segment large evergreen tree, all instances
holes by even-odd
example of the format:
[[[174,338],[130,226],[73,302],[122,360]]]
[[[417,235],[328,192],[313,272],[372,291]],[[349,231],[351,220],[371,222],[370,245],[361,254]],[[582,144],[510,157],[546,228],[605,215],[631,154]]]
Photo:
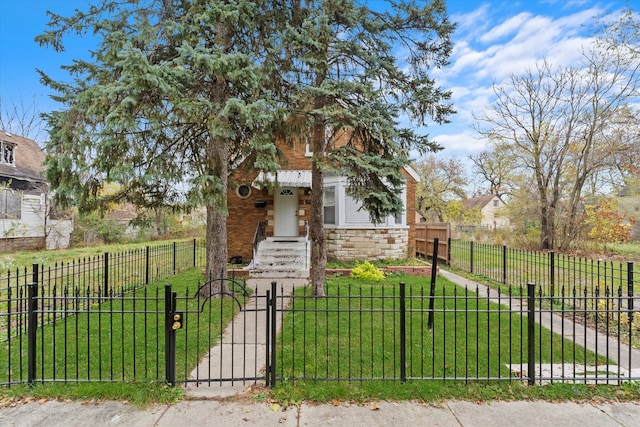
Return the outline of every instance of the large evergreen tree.
[[[312,242],[312,282],[315,295],[323,295],[326,254],[323,220],[323,175],[328,171],[348,177],[350,194],[368,210],[372,221],[379,222],[388,215],[401,213],[403,205],[400,195],[405,184],[401,169],[410,162],[410,152],[437,151],[440,147],[415,130],[417,126],[426,125],[429,119],[441,124],[452,111],[449,103],[450,93],[439,88],[429,73],[432,67],[446,66],[451,47],[450,36],[454,27],[448,20],[444,0],[381,2],[379,11],[368,7],[366,2],[350,0],[291,0],[291,23],[281,38],[290,62],[284,74],[287,106],[310,137],[313,154],[310,238]],[[348,144],[339,147],[333,144],[337,137],[348,135]],[[413,127],[400,126],[401,120]]]
[[[264,37],[260,31],[274,26],[267,23],[270,15],[267,3],[244,0],[226,1],[196,0],[103,0],[98,4],[67,18],[50,13],[50,30],[36,38],[41,43],[63,51],[63,36],[70,32],[91,33],[100,41],[90,60],[78,60],[66,68],[74,79],[71,83],[53,81],[42,71],[42,82],[58,91],[57,100],[65,107],[46,116],[50,126],[50,141],[47,147],[47,174],[61,202],[77,204],[81,209],[93,209],[106,200],[99,191],[106,182],[121,183],[123,188],[134,190],[120,193],[118,197],[136,202],[141,192],[156,187],[188,185],[188,203],[207,206],[207,270],[216,277],[227,274],[226,194],[230,167],[238,156],[253,153],[257,166],[265,170],[275,170],[274,150],[271,138],[272,98],[264,86],[268,64],[266,57],[268,37]],[[211,288],[204,293],[214,293],[220,290]]]
[[[258,169],[273,171],[277,167],[272,136],[284,134],[298,141],[303,133],[310,136],[313,153],[313,198],[311,207],[312,279],[316,295],[323,295],[326,254],[322,213],[322,186],[324,173],[330,171],[348,176],[350,194],[363,203],[375,223],[402,210],[401,190],[405,183],[400,169],[410,162],[410,151],[427,152],[440,148],[414,127],[430,120],[441,123],[452,112],[449,92],[441,90],[429,75],[429,69],[446,65],[451,48],[450,36],[454,26],[448,22],[444,0],[422,2],[390,1],[376,11],[354,0],[287,0],[276,2],[254,2],[246,0],[103,0],[85,12],[78,11],[70,18],[51,15],[51,29],[37,38],[41,42],[62,50],[62,36],[69,32],[91,32],[101,39],[90,61],[79,60],[67,68],[76,79],[71,83],[55,82],[42,72],[42,81],[59,92],[57,98],[65,107],[47,116],[51,129],[47,163],[48,175],[60,199],[90,210],[101,202],[99,189],[110,180],[137,191],[121,193],[122,198],[150,189],[155,181],[167,184],[189,183],[189,202],[207,205],[207,269],[217,276],[226,266],[226,183],[235,159],[251,154]],[[332,145],[337,135],[348,135],[348,144],[339,147]],[[282,116],[284,125],[274,132],[271,125],[273,117]]]

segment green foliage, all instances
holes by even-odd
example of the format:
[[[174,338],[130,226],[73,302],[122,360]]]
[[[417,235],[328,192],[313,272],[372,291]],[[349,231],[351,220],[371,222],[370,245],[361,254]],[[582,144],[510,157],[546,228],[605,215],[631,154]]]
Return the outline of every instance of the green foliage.
[[[356,265],[351,271],[350,276],[353,278],[371,281],[379,281],[383,280],[385,276],[383,271],[380,270],[373,265],[369,261],[365,261],[361,263],[356,263]]]
[[[272,125],[277,108],[274,87],[282,86],[272,73],[277,69],[271,60],[273,39],[287,22],[285,9],[271,10],[284,5],[246,0],[220,1],[198,0],[183,2],[146,0],[97,2],[85,11],[77,8],[71,17],[50,15],[49,29],[35,39],[42,45],[51,46],[58,51],[64,50],[63,39],[70,33],[90,33],[99,41],[88,60],[79,60],[65,68],[72,78],[70,83],[55,81],[40,69],[41,81],[56,92],[55,98],[63,107],[46,115],[51,137],[46,147],[46,174],[60,205],[76,205],[81,212],[89,212],[114,202],[128,201],[147,210],[160,207],[207,206],[210,210],[207,220],[212,228],[224,229],[228,180],[231,171],[243,159],[251,159],[262,169],[273,172],[278,167]],[[207,269],[223,272],[227,258],[226,233],[207,233]],[[110,183],[118,183],[119,191],[107,195],[101,190]]]
[[[441,147],[416,129],[431,120],[442,124],[453,111],[449,101],[451,93],[436,86],[428,72],[433,67],[445,67],[452,46],[450,38],[454,25],[449,22],[444,1],[436,0],[427,3],[410,1],[388,2],[383,14],[355,1],[328,2],[314,1],[306,2],[304,10],[298,6],[292,8],[292,21],[280,41],[291,65],[286,76],[290,109],[303,133],[309,135],[316,164],[324,171],[348,177],[348,193],[366,208],[373,222],[379,223],[387,216],[401,213],[403,208],[401,196],[406,182],[401,169],[409,163],[412,150],[422,153],[438,151]],[[401,39],[404,49],[398,50],[395,45]],[[400,123],[409,121],[410,126],[402,127]]]
[[[104,243],[107,244],[120,243],[124,241],[125,233],[124,227],[118,223],[115,219],[103,215],[96,211],[78,215],[75,225],[72,237],[74,245],[83,244],[87,241],[86,232],[93,233]]]
[[[260,9],[268,5],[248,1],[214,2],[215,8],[204,1],[171,3],[142,0],[137,2],[115,1],[92,6],[88,13],[77,9],[72,17],[51,15],[50,29],[36,38],[39,43],[63,50],[63,38],[71,32],[93,32],[99,40],[90,61],[78,61],[67,69],[72,76],[83,76],[70,84],[61,84],[40,71],[43,83],[54,89],[63,108],[46,116],[51,129],[51,139],[47,146],[47,175],[61,203],[79,205],[82,210],[90,210],[111,201],[125,200],[150,209],[166,205],[174,206],[186,195],[195,203],[225,206],[226,169],[240,157],[257,152],[263,168],[275,168],[274,152],[263,135],[271,133],[272,97],[262,86],[267,83],[264,37],[257,37],[260,25],[273,16]],[[122,184],[119,192],[106,196],[99,191],[110,181]],[[190,184],[185,193],[176,190]]]
[[[450,92],[440,89],[428,72],[434,67],[445,67],[452,48],[450,37],[455,26],[448,21],[445,0],[389,2],[383,14],[355,1],[308,1],[302,8],[299,1],[274,2],[199,0],[184,2],[141,0],[133,2],[123,0],[98,3],[87,12],[77,10],[72,17],[51,16],[48,30],[36,40],[61,52],[66,33],[91,33],[100,40],[89,60],[77,61],[66,69],[74,79],[72,83],[59,83],[40,71],[42,82],[54,90],[63,108],[46,116],[52,134],[46,149],[47,176],[60,203],[77,205],[86,212],[113,201],[125,200],[147,208],[176,204],[183,196],[189,206],[205,205],[211,208],[210,226],[224,228],[228,175],[244,158],[260,169],[273,172],[279,167],[274,139],[289,135],[299,142],[311,135],[316,169],[347,175],[349,193],[366,207],[374,223],[403,212],[401,196],[406,182],[401,169],[409,163],[410,152],[436,151],[441,148],[416,129],[432,121],[442,124],[453,111]],[[207,233],[208,268],[217,270],[226,258],[226,233]],[[106,197],[101,191],[107,181],[121,183],[121,191]],[[312,214],[311,235],[318,234],[323,224]],[[314,200],[320,200],[322,191],[313,191]],[[182,195],[174,189],[187,186]],[[291,132],[287,127],[298,127],[298,132]],[[400,40],[404,49],[396,49]]]
[[[417,210],[430,222],[437,222],[460,221],[463,213],[462,205],[457,199],[466,198],[464,188],[468,183],[461,160],[453,158],[446,160],[439,159],[432,155],[427,157],[419,162],[414,166],[421,179],[417,186],[416,196],[417,202]]]

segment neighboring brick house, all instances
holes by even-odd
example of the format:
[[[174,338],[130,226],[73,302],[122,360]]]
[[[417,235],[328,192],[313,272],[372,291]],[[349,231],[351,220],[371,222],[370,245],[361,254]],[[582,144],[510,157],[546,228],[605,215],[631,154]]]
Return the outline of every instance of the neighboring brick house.
[[[479,209],[482,215],[480,225],[482,227],[494,229],[499,228],[508,227],[510,223],[508,216],[504,212],[505,205],[504,202],[494,195],[489,194],[462,200],[463,209],[468,210]]]
[[[276,176],[260,174],[255,170],[240,165],[231,176],[228,197],[228,252],[230,257],[242,257],[246,262],[252,258],[253,241],[259,223],[265,222],[265,237],[304,237],[310,216],[311,192],[317,190],[311,188],[311,154],[303,144],[288,145],[283,143],[278,146],[281,153],[281,167]],[[406,167],[403,171],[407,183],[402,195],[405,205],[404,213],[397,217],[389,217],[381,224],[374,225],[369,220],[369,214],[352,198],[346,194],[347,181],[345,177],[325,175],[323,194],[324,200],[324,224],[327,241],[327,258],[348,261],[354,260],[407,258],[415,238],[415,216],[406,214],[415,212],[415,191],[419,176],[412,170]]]
[[[35,141],[0,130],[0,251],[4,252],[22,250],[68,247],[72,224],[69,220],[55,220],[50,218],[51,208],[47,183],[44,177],[44,154]]]

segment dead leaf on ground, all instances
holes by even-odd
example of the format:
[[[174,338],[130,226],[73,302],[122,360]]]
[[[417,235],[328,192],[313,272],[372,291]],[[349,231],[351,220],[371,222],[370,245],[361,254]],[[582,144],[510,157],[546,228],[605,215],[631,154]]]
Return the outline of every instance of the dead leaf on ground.
[[[279,404],[275,403],[269,406],[269,409],[274,412],[278,412],[280,409],[281,408]]]

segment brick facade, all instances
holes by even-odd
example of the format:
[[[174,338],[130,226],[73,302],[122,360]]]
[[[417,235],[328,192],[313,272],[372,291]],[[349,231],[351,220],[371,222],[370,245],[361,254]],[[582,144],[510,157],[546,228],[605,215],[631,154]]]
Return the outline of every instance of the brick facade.
[[[259,190],[250,186],[259,173],[251,168],[246,168],[241,165],[230,177],[230,186],[227,199],[228,203],[228,257],[240,256],[247,263],[252,257],[252,245],[258,224],[262,221],[266,221],[266,237],[274,235],[275,218],[274,195],[271,189]],[[407,208],[406,217],[407,227],[382,229],[378,228],[363,230],[326,229],[328,252],[329,258],[346,259],[369,259],[404,258],[410,255],[410,244],[415,238],[415,198],[416,182],[405,170],[403,172],[407,180]],[[280,162],[282,170],[311,170],[311,159],[306,153],[305,144],[288,145],[283,143],[278,145],[281,153]],[[305,222],[310,220],[311,189],[298,188],[298,228],[300,237],[305,235]],[[246,197],[241,197],[236,190],[243,184],[249,186],[252,192]],[[342,248],[338,245],[345,240],[346,247]]]
[[[259,173],[252,169],[246,169],[241,166],[232,175],[230,179],[230,186],[227,199],[229,216],[227,221],[228,243],[228,253],[230,257],[241,256],[246,263],[252,258],[252,245],[258,224],[262,221],[267,221],[266,236],[273,236],[275,222],[274,197],[273,190],[262,189],[258,190],[250,186]],[[280,147],[281,155],[280,162],[282,170],[307,170],[311,169],[310,157],[305,156],[306,148],[303,144],[295,144],[290,146],[282,143]],[[305,229],[305,222],[310,219],[310,206],[311,194],[308,189],[298,188],[298,223],[299,235],[304,235]],[[251,189],[251,194],[246,198],[241,198],[236,191],[241,184],[248,185]],[[258,207],[263,203],[265,207]]]

